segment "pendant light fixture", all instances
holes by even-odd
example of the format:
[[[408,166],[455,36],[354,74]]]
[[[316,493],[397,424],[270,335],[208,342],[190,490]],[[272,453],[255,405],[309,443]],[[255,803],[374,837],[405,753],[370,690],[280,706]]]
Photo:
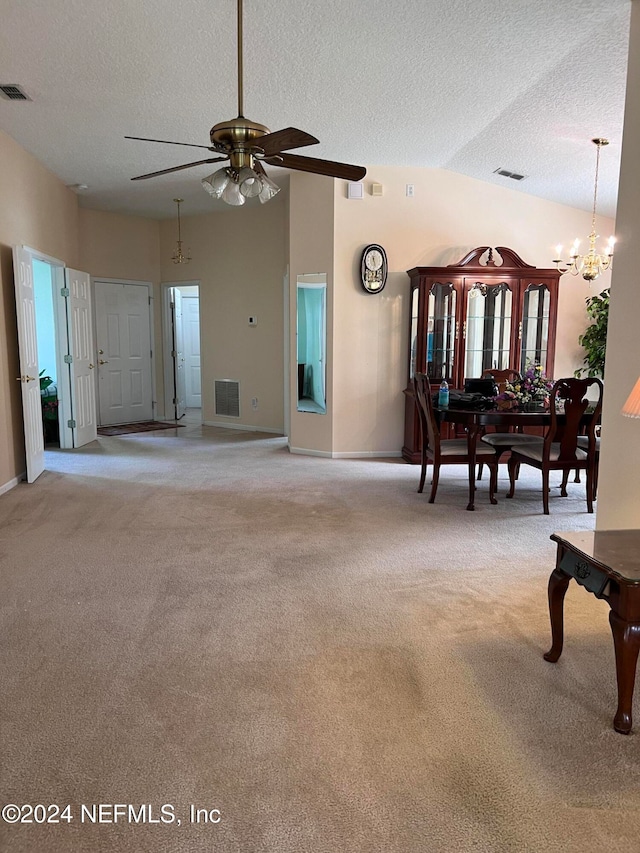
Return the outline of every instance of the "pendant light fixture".
[[[180,209],[180,205],[184,200],[179,198],[174,198],[173,200],[177,206],[177,220],[178,234],[177,245],[172,256],[173,264],[188,264],[191,259],[190,253],[184,254],[182,249],[181,230]]]
[[[574,275],[581,274],[584,279],[590,282],[598,278],[601,273],[612,267],[612,259],[614,251],[615,239],[612,235],[602,253],[596,252],[596,241],[599,235],[596,234],[596,210],[600,154],[601,148],[609,144],[609,140],[602,138],[595,138],[591,140],[597,147],[597,151],[593,203],[591,232],[589,236],[589,251],[584,255],[579,255],[578,248],[580,241],[576,238],[570,252],[569,261],[561,260],[562,246],[558,245],[556,249],[557,258],[553,262],[561,274],[569,272]]]

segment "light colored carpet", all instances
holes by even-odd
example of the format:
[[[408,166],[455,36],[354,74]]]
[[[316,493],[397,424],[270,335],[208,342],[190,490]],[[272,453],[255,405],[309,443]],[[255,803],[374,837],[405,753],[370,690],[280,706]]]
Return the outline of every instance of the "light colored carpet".
[[[2,574],[1,787],[3,803],[71,804],[72,822],[55,825],[1,825],[0,848],[7,853],[222,851],[226,853],[521,853],[613,853],[640,849],[639,737],[614,733],[615,671],[606,605],[572,584],[566,597],[565,652],[556,666],[541,659],[550,644],[545,586],[556,554],[549,536],[555,530],[592,529],[595,519],[585,512],[584,485],[572,485],[565,500],[554,485],[550,516],[542,516],[539,472],[523,469],[515,500],[505,501],[506,469],[501,467],[499,505],[489,505],[486,481],[479,486],[476,513],[466,512],[466,470],[444,468],[435,505],[416,492],[420,469],[397,460],[335,460],[289,455],[281,438],[198,426],[152,436],[104,438],[80,451],[49,451],[46,471],[35,485],[21,484],[0,498],[0,567]],[[174,805],[174,824],[82,823],[82,804],[148,804],[156,821],[163,803]],[[189,804],[221,812],[216,825],[189,824]]]

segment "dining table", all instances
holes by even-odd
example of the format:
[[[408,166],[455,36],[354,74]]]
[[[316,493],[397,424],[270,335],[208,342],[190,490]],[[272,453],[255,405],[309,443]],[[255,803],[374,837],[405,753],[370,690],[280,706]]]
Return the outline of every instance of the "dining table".
[[[476,452],[478,437],[482,435],[486,427],[496,427],[501,429],[514,427],[526,431],[526,427],[544,427],[550,425],[551,416],[548,410],[538,411],[526,411],[514,409],[501,409],[497,408],[481,409],[467,409],[455,407],[445,407],[435,406],[434,409],[441,422],[452,423],[463,427],[466,434],[468,447],[469,491],[467,510],[474,511]],[[559,420],[564,416],[559,415]],[[586,415],[585,422],[589,419]]]

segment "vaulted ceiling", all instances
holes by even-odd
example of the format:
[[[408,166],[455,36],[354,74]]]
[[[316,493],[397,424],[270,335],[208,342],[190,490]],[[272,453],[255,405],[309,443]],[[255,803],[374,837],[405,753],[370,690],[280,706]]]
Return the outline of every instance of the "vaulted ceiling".
[[[320,144],[299,153],[368,166],[373,180],[376,165],[442,168],[583,209],[592,209],[596,149],[590,140],[601,135],[611,141],[601,154],[598,212],[615,216],[625,94],[630,0],[389,0],[382,2],[331,0],[278,0],[274,3],[244,0],[244,114],[274,130],[292,125],[319,137]],[[0,83],[20,83],[31,102],[0,101],[0,127],[69,185],[88,184],[80,193],[82,206],[162,218],[175,215],[174,196],[184,197],[183,215],[217,209],[199,182],[218,166],[202,166],[147,181],[131,182],[133,176],[206,157],[201,149],[126,140],[129,135],[208,145],[211,125],[237,115],[236,0],[0,0]],[[495,174],[497,168],[527,176],[521,183]],[[283,170],[269,168],[277,182]]]

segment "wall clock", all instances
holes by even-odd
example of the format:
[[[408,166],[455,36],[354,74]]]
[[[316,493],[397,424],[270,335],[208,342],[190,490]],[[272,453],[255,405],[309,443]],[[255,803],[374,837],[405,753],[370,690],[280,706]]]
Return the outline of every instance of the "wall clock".
[[[361,263],[361,282],[364,289],[369,293],[378,293],[384,288],[387,279],[388,265],[386,253],[382,246],[376,244],[372,244],[365,247],[362,254]]]

